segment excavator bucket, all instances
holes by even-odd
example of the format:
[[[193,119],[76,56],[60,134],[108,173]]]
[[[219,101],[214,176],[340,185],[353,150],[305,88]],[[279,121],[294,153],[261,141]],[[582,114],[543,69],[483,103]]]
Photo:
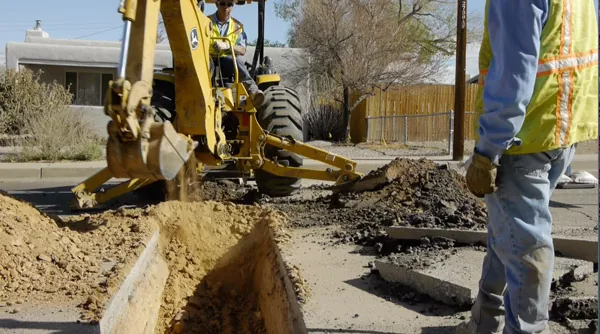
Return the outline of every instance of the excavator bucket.
[[[190,157],[198,143],[193,141],[189,138],[176,132],[171,122],[160,122],[152,123],[149,130],[150,138],[141,138],[135,141],[121,141],[117,133],[116,125],[111,121],[108,126],[109,138],[107,144],[107,157],[108,167],[115,178],[144,179],[151,181],[162,180],[172,180]]]

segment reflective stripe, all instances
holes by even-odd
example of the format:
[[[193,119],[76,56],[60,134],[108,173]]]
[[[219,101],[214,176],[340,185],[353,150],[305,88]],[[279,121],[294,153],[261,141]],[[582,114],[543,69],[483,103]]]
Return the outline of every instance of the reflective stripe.
[[[546,61],[541,60],[537,71],[537,77],[548,75],[559,72],[572,71],[588,67],[594,66],[598,64],[598,53],[596,49],[595,51],[583,53],[583,56],[577,56],[568,58],[564,57],[557,58],[557,57],[549,58],[553,60]],[[478,82],[479,85],[484,85],[486,76],[489,70],[480,70]]]
[[[587,57],[570,57],[565,59],[547,63],[538,66],[538,76],[540,72],[539,68],[549,65],[550,70],[545,72],[551,73],[555,70],[560,71],[559,78],[559,89],[556,114],[557,120],[558,144],[561,146],[565,145],[567,141],[567,133],[569,129],[570,121],[570,108],[572,104],[570,100],[572,97],[573,82],[572,84],[569,68],[576,69],[579,60],[585,62]],[[561,53],[568,56],[571,52],[572,31],[572,13],[571,0],[564,0],[563,5],[563,17],[561,35]],[[556,69],[551,69],[553,64]],[[590,62],[594,61],[592,56]],[[595,56],[597,62],[597,53]]]
[[[480,73],[478,79],[478,84],[479,86],[483,86],[484,85],[487,73],[487,71],[484,72],[486,73]]]
[[[557,108],[556,114],[557,118],[557,136],[556,141],[561,145],[565,145],[566,141],[566,134],[568,131],[570,121],[569,108],[571,104],[570,101],[572,86],[570,78],[570,73],[567,71],[560,73],[559,80],[559,90]]]
[[[598,61],[598,55],[597,50],[596,52],[579,57],[564,58],[542,63],[538,66],[538,76],[547,75],[557,72],[572,70],[583,67],[594,66]]]
[[[569,54],[571,49],[572,41],[572,15],[571,0],[564,0],[563,16],[561,38],[561,52],[564,54]]]

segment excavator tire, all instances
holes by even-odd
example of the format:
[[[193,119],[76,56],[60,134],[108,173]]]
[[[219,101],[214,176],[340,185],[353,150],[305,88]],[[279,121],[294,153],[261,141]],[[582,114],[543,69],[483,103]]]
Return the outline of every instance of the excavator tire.
[[[281,85],[276,85],[268,88],[265,92],[265,99],[263,104],[258,108],[257,117],[259,123],[263,129],[275,135],[289,137],[299,141],[303,141],[303,123],[300,100],[297,93],[293,89],[287,88]],[[277,176],[262,170],[255,170],[255,178],[259,191],[272,197],[281,197],[291,195],[300,188],[301,182],[299,178]],[[301,167],[303,163],[302,157],[296,154],[274,147],[268,145],[264,148],[266,157],[272,160],[277,160],[280,164],[292,167]]]

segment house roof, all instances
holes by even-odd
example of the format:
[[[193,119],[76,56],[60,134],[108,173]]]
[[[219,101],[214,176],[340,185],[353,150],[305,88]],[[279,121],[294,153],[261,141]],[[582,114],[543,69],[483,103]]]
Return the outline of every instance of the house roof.
[[[6,44],[6,68],[17,68],[21,64],[51,65],[83,67],[114,68],[118,67],[120,55],[121,41],[74,40],[50,38],[49,34],[40,29],[31,29],[26,32],[25,42],[10,42]],[[305,61],[302,50],[293,48],[277,48],[265,47],[265,55],[271,57],[276,70],[281,74],[285,84],[298,82],[287,77]],[[159,69],[172,66],[172,56],[169,44],[157,44],[155,56],[155,68]],[[251,63],[254,55],[255,47],[249,46],[244,60]]]

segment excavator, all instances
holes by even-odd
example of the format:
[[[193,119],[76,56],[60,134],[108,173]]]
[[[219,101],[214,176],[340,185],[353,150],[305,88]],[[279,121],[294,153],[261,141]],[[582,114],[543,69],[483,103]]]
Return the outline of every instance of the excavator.
[[[272,59],[264,55],[265,13],[265,0],[235,0],[235,5],[247,5],[255,2],[258,6],[258,37],[250,72],[265,95],[262,105],[255,105],[243,84],[239,81],[237,66],[230,77],[219,76],[218,64],[211,72],[210,46],[214,40],[223,40],[233,47],[227,38],[212,37],[212,29],[217,29],[203,11],[204,3],[213,4],[219,0],[121,0],[118,12],[123,16],[124,26],[120,56],[116,79],[110,82],[104,105],[104,111],[110,118],[107,128],[106,161],[108,166],[72,188],[75,207],[81,209],[93,208],[132,191],[150,189],[149,185],[159,182],[167,184],[181,196],[186,193],[192,178],[206,167],[228,166],[243,174],[253,176],[260,192],[273,196],[288,196],[298,189],[303,178],[334,182],[338,185],[355,182],[363,176],[356,171],[356,162],[303,143],[301,102],[297,91],[282,84],[280,75],[274,69]],[[160,13],[173,56],[173,67],[155,71],[155,52]],[[313,159],[329,166],[323,170],[302,168],[303,158]],[[102,186],[112,178],[125,180],[106,189]]]

